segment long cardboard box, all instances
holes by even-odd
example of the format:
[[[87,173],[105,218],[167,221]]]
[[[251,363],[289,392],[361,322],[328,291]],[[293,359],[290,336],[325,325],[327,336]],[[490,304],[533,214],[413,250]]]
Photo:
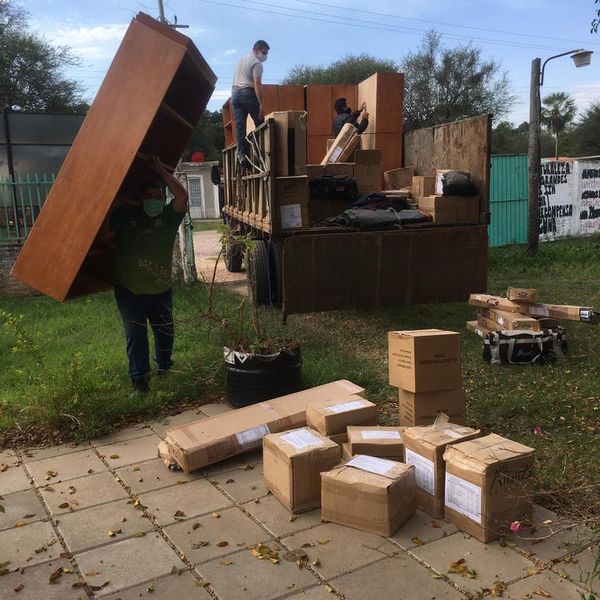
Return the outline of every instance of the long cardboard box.
[[[532,504],[534,461],[535,450],[495,434],[449,446],[443,454],[446,465],[445,490],[445,519],[485,543],[489,542],[508,533],[508,527],[513,521],[531,518]]]
[[[416,490],[417,506],[432,516],[438,518],[444,517],[444,496],[445,464],[443,458],[444,452],[447,446],[471,439],[480,436],[480,431],[471,428],[453,424],[449,422],[437,423],[429,426],[405,428],[405,463],[414,465],[416,470]]]
[[[509,300],[506,298],[485,294],[471,294],[469,298],[469,305],[486,308],[495,308],[509,312],[520,313],[523,309],[523,305]],[[550,316],[548,315],[539,315],[542,316]]]
[[[328,150],[321,162],[322,166],[328,163],[345,162],[352,156],[352,154],[360,142],[360,137],[355,126],[350,123],[346,123],[341,130],[334,142]]]
[[[306,425],[306,407],[326,404],[336,401],[342,402],[364,392],[364,389],[347,380],[339,380],[327,384],[246,407],[169,429],[165,430],[165,444],[160,446],[159,455],[167,462],[174,462],[185,471],[189,472],[260,447],[264,436],[269,433],[274,433]]]
[[[404,426],[421,426],[433,424],[440,412],[448,415],[452,423],[464,425],[466,421],[466,391],[462,388],[424,392],[411,392],[403,389],[399,389],[399,425]]]
[[[321,475],[322,486],[321,515],[324,520],[389,537],[413,515],[416,508],[415,491],[415,466],[364,455],[356,455],[345,463]]]
[[[491,320],[499,324],[503,330],[524,330],[539,331],[539,323],[536,319],[523,315],[509,312],[497,309],[484,309],[482,316]]]
[[[482,314],[478,314],[477,319],[477,323],[485,329],[492,331],[501,331],[503,328],[503,326],[492,319]],[[510,313],[513,314],[515,313]]]
[[[566,320],[577,321],[593,324],[600,323],[600,313],[589,307],[569,305],[539,304],[528,305],[529,313],[532,317],[549,317]]]
[[[402,435],[404,427],[374,426],[349,426],[347,429],[348,441],[350,445],[350,450],[352,455],[361,454],[394,460],[404,462],[404,447]]]
[[[306,415],[306,420],[308,425],[322,434],[326,435],[346,433],[348,425],[376,425],[377,407],[374,403],[358,396],[335,400],[335,401],[307,406]]]
[[[319,507],[321,502],[321,485],[320,474],[333,468],[340,462],[341,452],[340,446],[328,438],[306,427],[281,433],[266,435],[263,439],[263,469],[266,486],[281,503],[290,511],[294,513],[304,512]]]
[[[477,321],[466,321],[466,330],[475,333],[480,336],[478,337],[485,338],[492,330],[487,328],[482,325]]]
[[[388,332],[389,384],[408,391],[421,392],[460,388],[462,381],[461,368],[460,341],[458,333],[436,329],[394,331]]]

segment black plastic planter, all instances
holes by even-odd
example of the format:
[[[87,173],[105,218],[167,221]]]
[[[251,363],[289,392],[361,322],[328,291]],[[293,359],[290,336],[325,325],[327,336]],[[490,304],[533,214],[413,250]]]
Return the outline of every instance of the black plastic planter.
[[[233,407],[238,408],[299,391],[303,389],[301,372],[302,362],[300,348],[296,347],[268,354],[257,354],[234,351],[228,348],[224,349],[226,375],[225,384],[227,402]]]

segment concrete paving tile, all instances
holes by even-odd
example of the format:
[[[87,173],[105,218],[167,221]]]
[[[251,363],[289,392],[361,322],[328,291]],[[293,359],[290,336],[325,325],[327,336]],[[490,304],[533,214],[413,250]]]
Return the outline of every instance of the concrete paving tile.
[[[107,470],[106,467],[90,447],[86,450],[57,456],[25,463],[27,469],[37,485],[42,486],[48,484],[52,485],[94,473],[99,473]]]
[[[410,551],[441,574],[447,575],[458,587],[478,593],[483,588],[491,588],[497,580],[507,583],[526,575],[527,570],[534,567],[533,563],[510,548],[500,546],[498,541],[484,544],[473,538],[459,532],[445,538],[414,548]],[[464,566],[476,570],[476,577],[471,579],[460,574],[447,573],[451,563],[456,562],[464,558]]]
[[[108,585],[95,592],[96,597],[103,597],[116,591],[134,586],[147,581],[169,574],[174,566],[177,570],[185,566],[177,556],[158,534],[151,534],[143,537],[128,539],[81,553],[76,554],[75,558],[88,584],[98,586],[109,580]]]
[[[327,591],[323,585],[318,585],[318,586],[306,589],[296,594],[294,594],[288,597],[288,600],[334,600],[336,597],[332,593]]]
[[[543,563],[548,563],[580,550],[589,545],[593,537],[593,532],[589,529],[577,525],[565,530],[572,522],[566,522],[553,512],[540,506],[535,506],[532,522],[534,527],[525,527],[517,534],[505,541],[515,543],[520,550],[531,554],[533,558]],[[544,521],[553,521],[545,526]]]
[[[147,598],[153,600],[172,600],[176,597],[177,600],[209,600],[211,597],[209,593],[196,583],[196,579],[188,572],[185,572],[180,575],[172,575],[152,580],[129,589],[117,592],[105,597],[105,600],[139,600],[139,598]]]
[[[142,437],[113,444],[97,447],[97,451],[102,455],[112,469],[116,469],[123,466],[157,458],[157,448],[161,438],[155,434]]]
[[[206,418],[207,415],[200,411],[200,408],[193,408],[174,415],[168,415],[156,421],[153,421],[148,424],[154,432],[162,436],[164,432],[167,429]]]
[[[316,578],[305,569],[299,569],[295,563],[282,560],[278,565],[266,560],[259,560],[253,557],[250,550],[245,549],[237,553],[206,563],[197,568],[205,580],[209,581],[211,586],[220,598],[227,600],[238,598],[245,600],[273,600],[289,594],[293,591],[299,591],[315,584]]]
[[[140,502],[147,507],[148,511],[152,513],[160,525],[165,526],[178,521],[174,516],[177,511],[184,513],[183,519],[187,519],[204,514],[219,510],[231,505],[230,501],[206,480],[197,480],[184,485],[178,485],[138,495]]]
[[[0,512],[0,530],[14,527],[18,523],[25,523],[29,524],[47,517],[44,507],[33,490],[26,490],[2,496],[4,499],[1,503],[5,509],[4,513]]]
[[[134,494],[138,494],[178,484],[178,482],[188,482],[205,478],[200,472],[188,473],[181,471],[172,471],[167,468],[161,459],[157,458],[152,460],[138,463],[121,468],[116,471],[119,476]]]
[[[151,428],[148,424],[141,424],[117,430],[100,438],[97,438],[90,441],[91,444],[96,447],[117,443],[151,435],[155,432]]]
[[[218,474],[209,478],[211,482],[215,482],[239,503],[244,503],[267,495],[269,491],[264,482],[262,463],[259,463],[254,469],[245,471],[239,469]]]
[[[8,449],[6,450],[0,451],[0,464],[11,464],[19,461],[18,456],[14,450]]]
[[[79,444],[75,443],[63,444],[55,446],[33,448],[29,448],[23,451],[22,453],[24,461],[28,463],[36,461],[81,451],[89,448],[89,443],[85,442]]]
[[[63,550],[55,535],[51,523],[40,521],[23,527],[10,529],[0,532],[0,563],[10,561],[9,568],[24,567],[44,562],[58,557]]]
[[[255,450],[219,462],[201,469],[209,478],[227,471],[248,470],[255,468],[258,464],[262,463],[262,450]]]
[[[120,540],[140,532],[148,532],[153,530],[153,526],[147,518],[143,518],[143,513],[125,500],[121,499],[116,501],[82,510],[78,510],[72,513],[64,513],[57,519],[58,527],[63,536],[68,547],[71,552],[77,552]],[[109,530],[116,534],[113,537],[109,536]]]
[[[463,600],[465,596],[441,579],[432,579],[432,572],[404,553],[396,557],[383,559],[353,572],[331,580],[330,584],[348,600],[363,600],[367,598],[373,598],[403,600],[428,600],[434,598],[438,600]],[[354,550],[359,551],[355,546]]]
[[[441,538],[451,534],[457,531],[455,526],[446,522],[442,519],[434,519],[429,515],[419,510],[417,510],[411,519],[402,526],[390,539],[405,549],[412,548]]]
[[[300,532],[281,540],[290,550],[303,549],[311,562],[318,559],[321,564],[313,566],[324,578],[328,579],[374,562],[391,555],[404,553],[399,548],[380,536],[332,523],[326,523],[304,532]],[[302,548],[304,544],[314,544],[314,546]]]
[[[503,597],[507,600],[523,600],[523,598],[540,598],[544,597],[543,591],[548,595],[544,596],[562,600],[582,600],[581,589],[569,581],[558,576],[549,571],[541,571],[540,573],[523,579],[508,586],[504,591]]]
[[[203,405],[199,408],[201,412],[208,416],[213,416],[224,413],[230,412],[234,409],[225,403],[212,403]]]
[[[551,569],[561,576],[567,576],[583,587],[588,586],[591,580],[591,574],[594,570],[595,562],[600,552],[600,546],[596,545],[587,548],[578,553],[568,557],[564,560],[555,564]],[[594,583],[597,585],[597,581]]]
[[[76,572],[71,573],[65,572],[53,583],[49,582],[50,575],[59,568],[73,570],[71,565],[66,559],[57,559],[41,564],[26,567],[22,574],[18,571],[12,571],[7,575],[0,577],[0,598],[6,599],[13,598],[20,600],[72,600],[85,599],[86,595],[84,589],[73,589],[72,585],[81,579]],[[15,588],[23,584],[21,591],[15,593]]]
[[[77,510],[127,497],[126,492],[111,473],[104,472],[57,484],[53,483],[39,488],[45,502],[52,514],[56,515]],[[74,488],[75,492],[71,493]]]
[[[217,519],[210,515],[167,526],[164,530],[185,554],[187,558],[195,564],[199,564],[236,551],[240,548],[259,543],[266,542],[270,539],[270,535],[263,530],[250,518],[236,507],[220,511],[220,518]],[[208,545],[199,545],[206,541]]]
[[[259,504],[252,501],[242,506],[246,510],[276,537],[281,537],[286,535],[313,527],[321,523],[321,513],[319,509],[297,515],[295,519],[292,515],[274,496],[270,495],[259,499]]]
[[[0,497],[17,491],[30,489],[31,485],[25,471],[21,465],[16,464],[12,463],[3,463],[8,465],[8,468],[4,471],[0,472]]]

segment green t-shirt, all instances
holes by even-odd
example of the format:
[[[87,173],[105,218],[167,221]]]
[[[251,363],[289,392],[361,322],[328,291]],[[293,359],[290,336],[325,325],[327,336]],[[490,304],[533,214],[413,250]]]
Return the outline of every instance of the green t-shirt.
[[[115,208],[110,219],[111,227],[116,235],[116,254],[113,271],[113,282],[121,286],[136,294],[156,294],[167,290],[172,284],[172,259],[174,242],[178,228],[184,217],[185,212],[177,213],[171,203],[164,206],[163,212],[158,217],[149,217],[141,207],[129,208]]]

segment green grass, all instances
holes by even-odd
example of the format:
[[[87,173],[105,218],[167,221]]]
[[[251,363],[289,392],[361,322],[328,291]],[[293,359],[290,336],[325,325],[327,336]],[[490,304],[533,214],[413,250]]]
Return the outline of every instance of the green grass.
[[[204,231],[208,231],[217,230],[218,225],[223,222],[220,220],[203,220],[197,219],[192,221],[193,229],[195,232]]]
[[[290,316],[286,326],[281,325],[279,313],[266,313],[269,334],[296,338],[302,345],[305,382],[310,386],[345,377],[366,388],[369,397],[379,405],[381,423],[397,423],[397,390],[387,385],[387,331],[394,329],[432,327],[461,331],[464,383],[469,400],[468,423],[535,447],[538,454],[537,480],[540,499],[548,506],[564,510],[599,513],[597,484],[600,479],[600,326],[566,322],[570,347],[570,359],[554,365],[522,366],[490,366],[481,359],[481,340],[464,329],[465,321],[475,317],[476,310],[465,303],[422,305],[367,311],[349,311]],[[107,293],[60,304],[44,297],[0,300],[0,306],[7,314],[23,316],[19,325],[5,322],[0,331],[0,351],[4,362],[0,375],[0,446],[15,440],[19,430],[36,440],[60,430],[62,436],[86,437],[100,434],[125,421],[155,414],[162,408],[214,401],[223,395],[222,354],[223,339],[218,331],[209,332],[202,315],[206,307],[206,289],[200,286],[175,290],[177,333],[175,348],[176,371],[170,379],[155,384],[149,398],[130,400],[121,322],[111,294]],[[600,307],[600,237],[542,244],[537,258],[528,257],[523,246],[490,250],[488,291],[501,294],[510,285],[537,288],[540,300],[555,303],[584,304]],[[219,292],[217,299],[219,309],[234,315],[241,298]],[[536,425],[542,428],[542,435],[533,435]]]

